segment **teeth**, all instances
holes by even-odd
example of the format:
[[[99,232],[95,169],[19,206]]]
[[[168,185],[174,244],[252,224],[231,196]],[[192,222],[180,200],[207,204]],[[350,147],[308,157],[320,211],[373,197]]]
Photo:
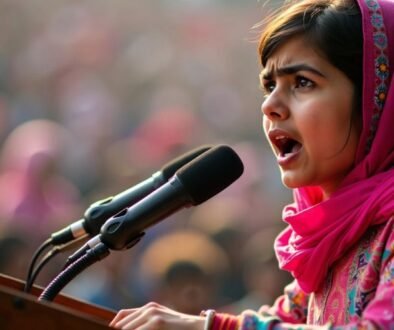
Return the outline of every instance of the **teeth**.
[[[294,140],[287,136],[283,135],[278,135],[274,137],[274,143],[280,154],[280,155],[285,156],[294,153],[296,145],[297,147],[298,141]]]

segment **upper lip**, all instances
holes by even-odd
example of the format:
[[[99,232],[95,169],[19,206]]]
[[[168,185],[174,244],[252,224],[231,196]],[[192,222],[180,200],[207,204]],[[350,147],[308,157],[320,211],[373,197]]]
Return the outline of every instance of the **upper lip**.
[[[293,135],[287,131],[282,129],[275,128],[270,130],[269,129],[268,136],[271,142],[275,147],[275,149],[279,151],[279,153],[283,153],[283,147],[285,143],[283,142],[291,140],[301,143],[296,139],[295,139]]]

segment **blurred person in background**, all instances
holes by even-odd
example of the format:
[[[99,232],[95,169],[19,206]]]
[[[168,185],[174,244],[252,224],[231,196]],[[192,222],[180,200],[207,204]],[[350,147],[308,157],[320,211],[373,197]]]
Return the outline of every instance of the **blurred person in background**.
[[[207,306],[219,306],[220,302],[216,300],[222,276],[229,271],[229,261],[226,251],[208,235],[198,230],[174,228],[154,240],[143,252],[138,263],[138,270],[137,279],[145,294],[145,299],[151,298],[184,313],[195,314]]]
[[[49,120],[31,120],[20,125],[9,134],[0,151],[0,230],[2,236],[19,237],[24,243],[24,254],[21,254],[22,259],[41,244],[51,233],[60,229],[66,224],[80,217],[81,207],[79,190],[61,174],[60,167],[68,135],[67,131],[59,124]],[[20,270],[14,274],[4,271],[10,275],[20,276]],[[24,270],[26,273],[27,267],[26,263]]]
[[[284,286],[291,282],[291,278],[290,274],[282,270],[280,270],[274,253],[273,242],[275,238],[283,228],[280,226],[265,227],[249,236],[247,240],[240,250],[241,258],[240,262],[242,273],[242,277],[245,288],[245,294],[239,299],[228,305],[222,306],[219,310],[229,313],[237,314],[247,309],[258,310],[261,306],[273,304],[275,299],[282,293]]]
[[[218,296],[220,306],[227,305],[241,298],[246,293],[242,275],[242,248],[249,238],[247,228],[245,228],[245,222],[249,213],[248,204],[245,203],[246,199],[240,199],[238,196],[228,195],[224,193],[193,210],[188,223],[190,227],[195,228],[209,236],[213,241],[225,251],[228,261],[228,271],[222,274],[218,286]],[[239,193],[237,190],[234,194]]]

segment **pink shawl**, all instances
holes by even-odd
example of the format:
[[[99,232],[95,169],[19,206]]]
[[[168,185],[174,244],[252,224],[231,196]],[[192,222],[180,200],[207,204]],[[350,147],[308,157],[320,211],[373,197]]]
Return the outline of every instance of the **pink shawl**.
[[[330,266],[347,251],[349,247],[356,243],[369,227],[386,222],[394,213],[394,81],[393,77],[394,65],[394,0],[357,0],[362,13],[364,44],[363,87],[363,128],[358,147],[355,167],[345,179],[340,188],[327,201],[322,201],[320,187],[306,187],[294,190],[294,203],[285,207],[283,213],[283,220],[289,225],[275,240],[275,249],[281,268],[291,272],[302,289],[308,293],[315,291],[319,288]]]

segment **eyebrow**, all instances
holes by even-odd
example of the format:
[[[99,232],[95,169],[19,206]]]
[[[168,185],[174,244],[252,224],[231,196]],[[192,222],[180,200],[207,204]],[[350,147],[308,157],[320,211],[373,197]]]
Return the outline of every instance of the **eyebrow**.
[[[296,65],[291,65],[280,68],[273,70],[267,71],[269,70],[264,70],[260,73],[260,77],[264,79],[264,80],[268,80],[272,79],[274,75],[279,76],[289,75],[294,74],[300,71],[308,71],[322,77],[325,77],[321,72],[310,66],[306,64],[294,64]]]

